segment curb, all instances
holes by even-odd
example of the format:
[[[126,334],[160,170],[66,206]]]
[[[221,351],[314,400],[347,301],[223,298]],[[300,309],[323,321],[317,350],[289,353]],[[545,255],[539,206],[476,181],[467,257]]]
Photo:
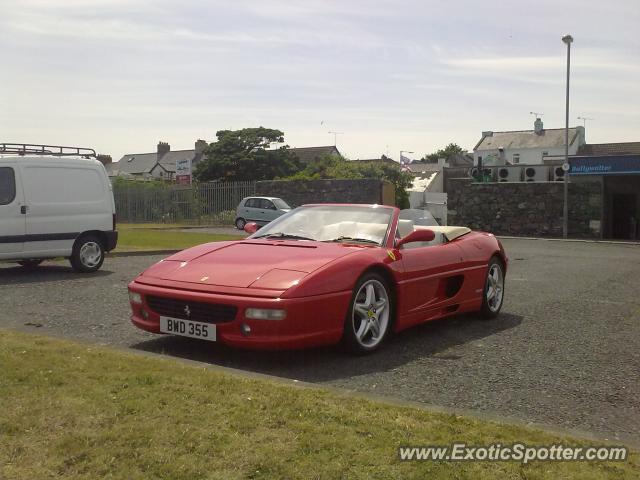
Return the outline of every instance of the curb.
[[[139,256],[162,255],[169,255],[174,254],[182,250],[170,249],[165,250],[150,250],[130,251],[112,252],[108,252],[107,257],[120,257]]]

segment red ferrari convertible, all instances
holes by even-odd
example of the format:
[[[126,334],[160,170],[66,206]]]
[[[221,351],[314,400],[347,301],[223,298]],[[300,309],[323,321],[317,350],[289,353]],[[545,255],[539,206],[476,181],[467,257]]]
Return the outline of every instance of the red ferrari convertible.
[[[245,240],[208,243],[182,251],[151,266],[128,285],[133,321],[137,327],[151,332],[186,336],[241,347],[267,349],[298,348],[341,343],[356,353],[368,353],[377,349],[389,334],[431,320],[459,313],[476,311],[488,319],[497,316],[503,303],[507,258],[499,240],[490,233],[476,232],[464,227],[439,226],[428,212],[375,205],[318,204],[299,207],[257,231],[255,224],[248,224],[246,230],[253,234]]]

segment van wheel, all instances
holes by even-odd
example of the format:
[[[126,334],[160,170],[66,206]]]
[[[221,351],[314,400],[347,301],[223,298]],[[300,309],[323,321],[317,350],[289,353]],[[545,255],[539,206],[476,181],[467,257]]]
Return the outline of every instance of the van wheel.
[[[28,259],[17,262],[17,263],[23,267],[29,269],[35,268],[40,265],[43,261],[43,259]]]
[[[244,230],[245,224],[246,226],[246,222],[243,218],[239,218],[235,220],[235,225],[238,230]]]
[[[94,272],[100,268],[104,260],[104,249],[99,239],[91,235],[87,235],[76,240],[70,259],[70,263],[74,270],[84,273]]]

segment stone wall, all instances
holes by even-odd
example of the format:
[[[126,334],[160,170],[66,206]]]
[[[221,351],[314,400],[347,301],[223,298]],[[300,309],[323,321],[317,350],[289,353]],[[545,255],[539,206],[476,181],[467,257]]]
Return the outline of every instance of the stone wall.
[[[448,186],[448,224],[468,226],[473,229],[484,230],[500,235],[547,237],[561,237],[563,220],[563,182],[472,183],[471,179],[452,179]],[[601,238],[603,191],[601,180],[597,179],[584,181],[577,179],[569,183],[569,236],[575,238]]]
[[[376,179],[333,179],[329,180],[289,180],[257,181],[256,186],[256,195],[279,197],[283,199],[293,206],[297,206],[307,203],[343,203],[388,204],[390,195],[392,205],[394,196],[393,189],[393,184]]]

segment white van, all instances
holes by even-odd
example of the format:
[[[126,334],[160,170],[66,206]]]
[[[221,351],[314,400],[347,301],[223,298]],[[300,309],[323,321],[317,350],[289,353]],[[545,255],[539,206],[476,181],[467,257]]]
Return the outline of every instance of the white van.
[[[0,144],[0,261],[16,261],[25,267],[35,267],[45,259],[59,257],[68,258],[73,268],[80,272],[93,272],[100,268],[104,260],[105,253],[115,248],[117,239],[115,207],[111,185],[103,165],[95,158],[95,151],[91,149],[36,145]]]

